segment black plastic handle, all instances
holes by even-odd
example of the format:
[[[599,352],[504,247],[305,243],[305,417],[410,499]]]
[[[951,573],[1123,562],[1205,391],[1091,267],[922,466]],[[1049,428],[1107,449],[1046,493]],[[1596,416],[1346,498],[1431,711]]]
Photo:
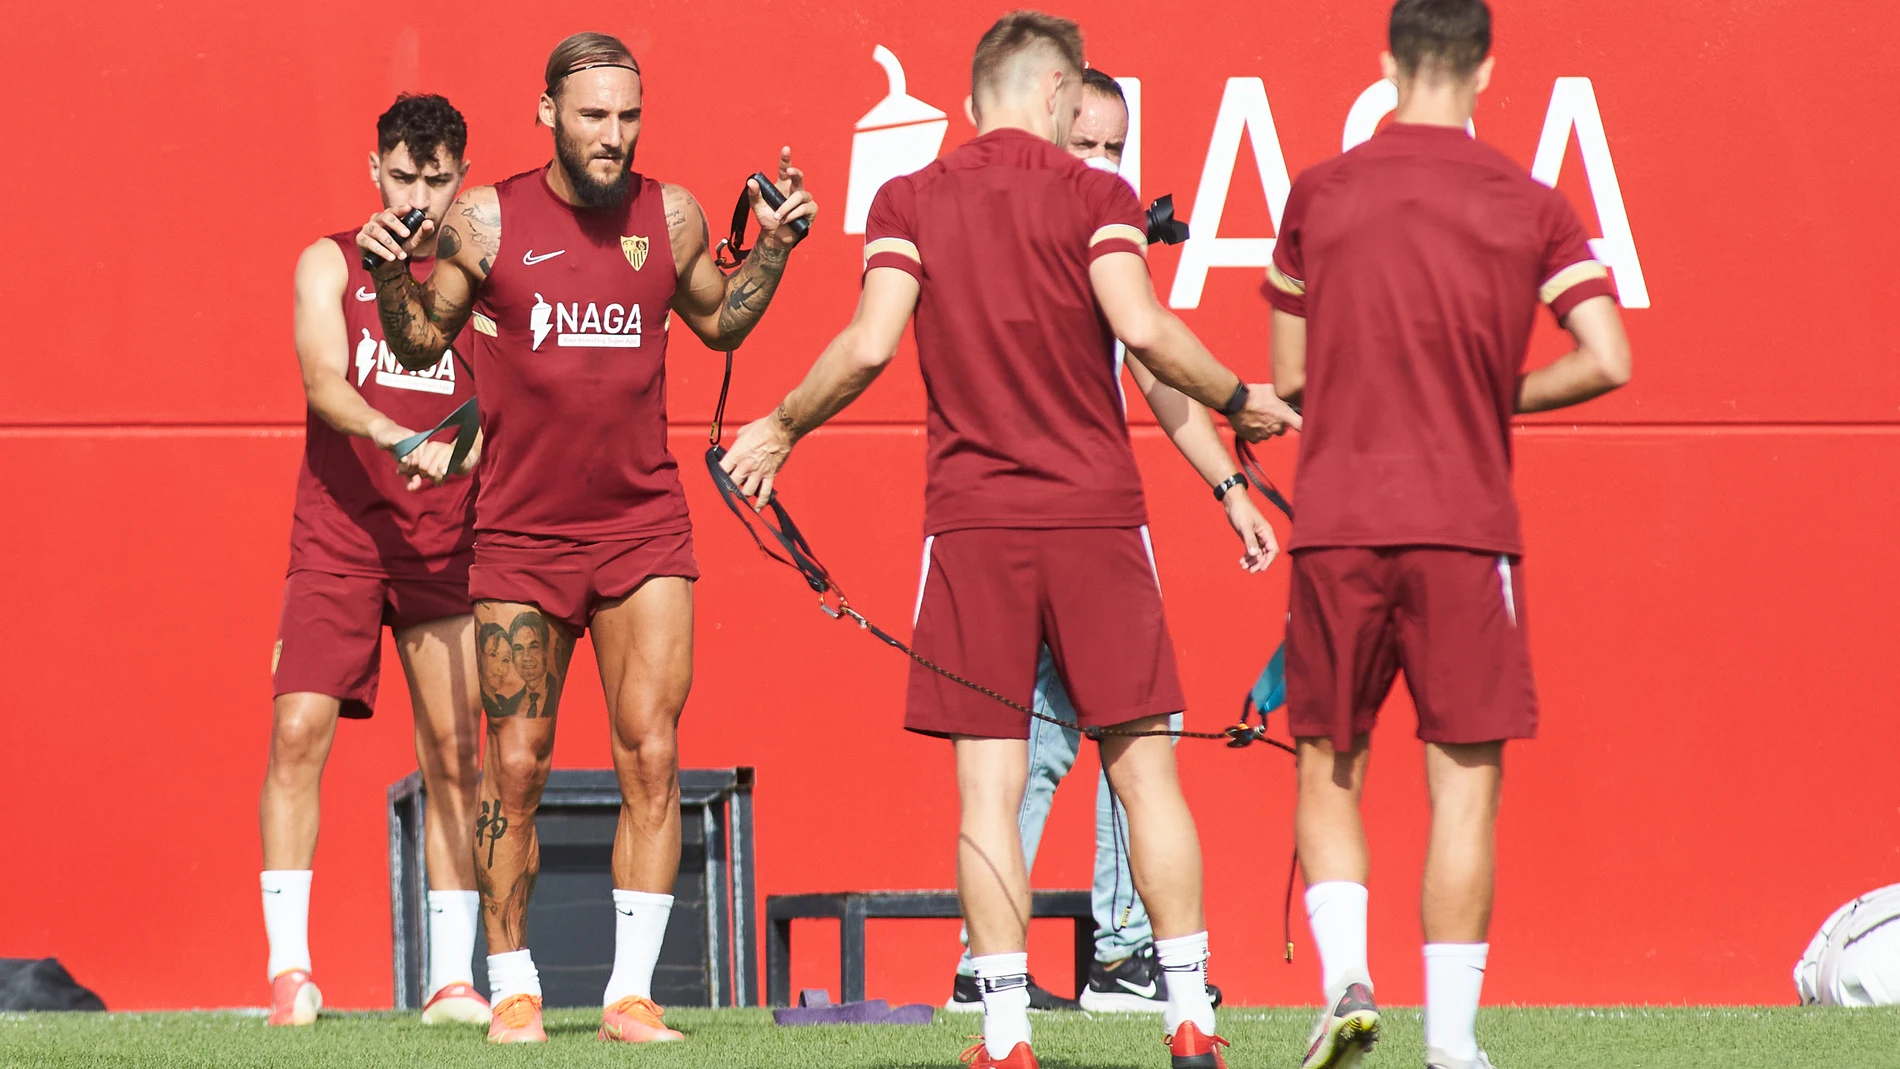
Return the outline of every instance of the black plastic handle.
[[[415,208],[403,215],[400,220],[401,224],[413,236],[415,232],[426,219],[427,215],[426,210],[419,208]],[[365,270],[372,271],[386,261],[366,251],[362,254],[362,264]]]
[[[775,211],[785,203],[786,197],[777,189],[775,184],[762,172],[755,172],[751,177],[750,181],[757,183],[766,204]],[[803,217],[790,221],[789,226],[801,240],[809,235],[810,219]]]

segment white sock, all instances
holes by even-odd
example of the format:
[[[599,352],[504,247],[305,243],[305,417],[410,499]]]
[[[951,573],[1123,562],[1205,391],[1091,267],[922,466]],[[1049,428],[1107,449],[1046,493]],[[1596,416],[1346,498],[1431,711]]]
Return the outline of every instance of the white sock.
[[[616,931],[614,966],[605,991],[603,1005],[609,1007],[630,995],[651,999],[651,984],[675,896],[615,888],[613,892]]]
[[[479,915],[479,892],[472,890],[431,890],[426,894],[430,911],[428,932],[429,938],[428,995],[432,996],[448,985],[456,983],[473,984],[472,958]]]
[[[1476,1059],[1479,1050],[1475,1034],[1475,1025],[1488,953],[1488,943],[1465,944],[1439,943],[1424,945],[1426,976],[1425,1034],[1427,1046],[1451,1057],[1466,1060]]]
[[[1321,960],[1325,998],[1329,1005],[1336,1002],[1348,984],[1358,982],[1372,987],[1367,960],[1367,888],[1362,884],[1346,881],[1329,881],[1310,885],[1304,894],[1311,927]]]
[[[1208,934],[1204,931],[1190,935],[1155,941],[1154,946],[1167,988],[1167,1003],[1164,1013],[1164,1033],[1171,1037],[1182,1022],[1192,1022],[1205,1035],[1214,1035],[1216,1030],[1214,1009],[1207,988]]]
[[[497,1005],[509,997],[524,994],[540,997],[542,993],[538,972],[533,963],[529,949],[523,948],[513,952],[487,955],[488,978],[491,1002]]]
[[[308,917],[312,870],[264,870],[261,874],[262,901],[269,949],[267,976],[273,980],[284,972],[295,969],[310,970],[311,960],[308,945]]]
[[[972,965],[983,991],[984,1017],[984,1038],[989,1057],[997,1059],[1006,1058],[1017,1044],[1032,1041],[1028,1013],[1030,998],[1028,989],[1027,956],[1025,952],[973,956]]]

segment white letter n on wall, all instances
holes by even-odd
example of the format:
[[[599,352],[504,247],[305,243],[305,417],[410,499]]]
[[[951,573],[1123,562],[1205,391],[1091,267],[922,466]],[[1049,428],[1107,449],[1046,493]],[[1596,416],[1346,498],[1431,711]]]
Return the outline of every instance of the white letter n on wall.
[[[1200,302],[1208,270],[1214,267],[1246,267],[1262,272],[1271,260],[1274,238],[1225,238],[1217,237],[1244,129],[1251,139],[1255,162],[1274,226],[1279,228],[1291,183],[1262,79],[1255,77],[1233,77],[1227,81],[1193,207],[1190,239],[1185,243],[1168,300],[1172,308],[1196,308]]]
[[[1531,170],[1533,178],[1554,188],[1558,180],[1571,129],[1575,130],[1598,222],[1604,238],[1590,240],[1592,255],[1612,269],[1621,304],[1628,308],[1647,308],[1651,304],[1591,80],[1586,77],[1557,78]]]

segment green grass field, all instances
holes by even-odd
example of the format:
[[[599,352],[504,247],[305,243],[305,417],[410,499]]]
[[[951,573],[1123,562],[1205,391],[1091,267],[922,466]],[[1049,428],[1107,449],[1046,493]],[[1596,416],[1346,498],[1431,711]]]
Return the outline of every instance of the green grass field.
[[[689,1043],[663,1048],[612,1048],[593,1039],[598,1013],[557,1009],[547,1017],[551,1042],[544,1047],[489,1048],[477,1030],[424,1028],[414,1014],[332,1013],[307,1029],[268,1030],[259,1016],[236,1012],[123,1014],[0,1014],[0,1066],[42,1069],[349,1069],[390,1066],[662,1066],[688,1069],[952,1069],[976,1018],[939,1013],[934,1026],[775,1028],[765,1010],[672,1010],[667,1019],[688,1034]],[[1479,1025],[1483,1042],[1501,1069],[1666,1069],[1713,1066],[1723,1069],[1793,1069],[1805,1067],[1900,1068],[1900,1010],[1853,1011],[1782,1008],[1487,1009]],[[1034,1020],[1039,1058],[1050,1069],[1166,1069],[1157,1017],[1041,1015]],[[1228,1056],[1231,1069],[1296,1067],[1310,1016],[1306,1010],[1241,1008],[1221,1013],[1221,1031],[1235,1043]],[[1389,1011],[1385,1036],[1366,1067],[1422,1068],[1422,1035],[1416,1010]]]

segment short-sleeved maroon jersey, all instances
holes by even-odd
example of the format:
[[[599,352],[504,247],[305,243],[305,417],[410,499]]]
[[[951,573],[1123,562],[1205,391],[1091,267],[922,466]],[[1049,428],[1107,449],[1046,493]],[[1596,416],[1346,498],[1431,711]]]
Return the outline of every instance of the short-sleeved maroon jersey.
[[[1146,522],[1142,492],[1121,406],[1113,334],[1091,290],[1089,264],[1112,251],[1145,254],[1144,216],[1128,184],[1116,175],[1094,170],[1033,133],[1005,127],[977,137],[922,170],[890,181],[877,194],[866,221],[865,265],[902,269],[920,281],[914,327],[928,400],[926,533],[978,527],[1052,528],[1137,526]]]
[[[293,519],[289,568],[360,577],[465,579],[472,555],[474,481],[453,477],[442,485],[411,492],[394,459],[368,439],[340,433],[310,409]],[[433,427],[475,393],[466,367],[451,351],[434,366],[419,372],[406,371],[394,358],[385,341],[375,297],[376,283],[363,268],[353,231],[330,235],[348,265],[341,307],[352,355],[345,377],[367,403],[397,423],[419,432]],[[415,260],[416,275],[425,279],[433,260]]]
[[[1510,423],[1537,305],[1547,304],[1559,320],[1585,298],[1613,294],[1605,267],[1593,259],[1575,213],[1561,194],[1538,183],[1508,157],[1457,128],[1395,123],[1362,145],[1303,173],[1291,188],[1264,292],[1276,308],[1306,318],[1306,379],[1297,487],[1299,506],[1290,547],[1440,545],[1521,555],[1520,519],[1511,483]]]

